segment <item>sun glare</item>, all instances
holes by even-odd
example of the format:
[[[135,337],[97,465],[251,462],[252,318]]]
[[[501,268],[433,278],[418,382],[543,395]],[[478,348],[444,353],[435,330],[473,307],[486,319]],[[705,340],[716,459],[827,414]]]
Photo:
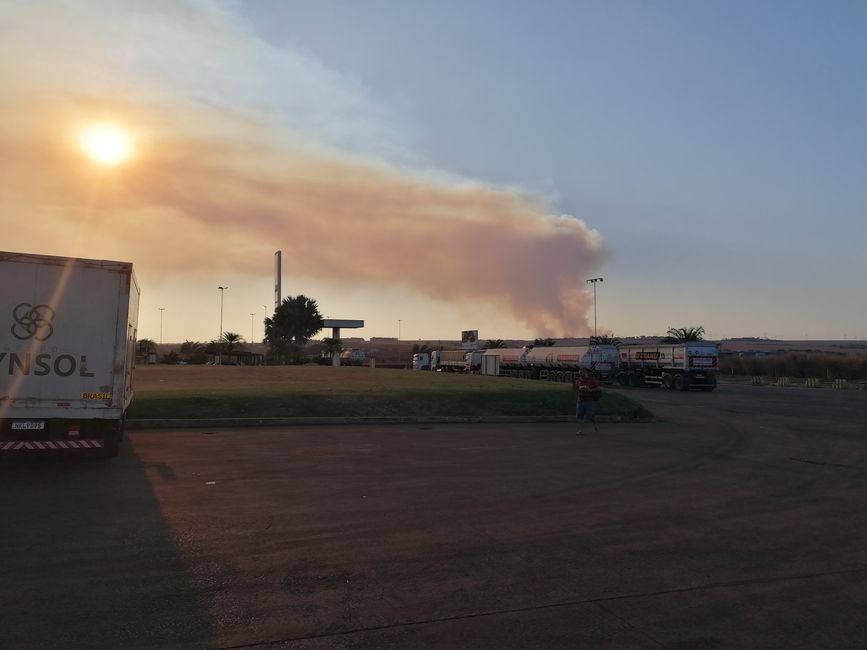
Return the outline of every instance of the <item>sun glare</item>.
[[[80,143],[83,150],[90,159],[101,165],[112,166],[122,163],[132,155],[132,142],[128,133],[115,125],[107,124],[96,124],[85,129],[80,136]]]

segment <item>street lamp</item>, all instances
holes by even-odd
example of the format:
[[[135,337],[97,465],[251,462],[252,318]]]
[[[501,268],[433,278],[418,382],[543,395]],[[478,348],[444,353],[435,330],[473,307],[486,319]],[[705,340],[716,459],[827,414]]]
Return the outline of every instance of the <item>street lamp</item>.
[[[160,312],[160,344],[164,343],[163,342],[163,313],[165,309],[166,308],[159,307],[161,308],[158,308]]]
[[[398,319],[398,342],[400,341],[401,335],[401,319]]]
[[[223,305],[224,291],[228,289],[228,286],[219,286],[217,287],[221,292],[221,296],[220,319],[220,327],[219,331],[218,342],[223,340]]]
[[[603,277],[598,277],[594,278],[588,279],[587,278],[586,283],[591,283],[593,286],[594,303],[593,301],[594,309],[594,337],[598,336],[597,335],[597,329],[596,306],[596,284],[603,281]]]
[[[250,343],[252,344],[254,341],[254,320],[255,312],[248,313],[251,317],[251,334]]]

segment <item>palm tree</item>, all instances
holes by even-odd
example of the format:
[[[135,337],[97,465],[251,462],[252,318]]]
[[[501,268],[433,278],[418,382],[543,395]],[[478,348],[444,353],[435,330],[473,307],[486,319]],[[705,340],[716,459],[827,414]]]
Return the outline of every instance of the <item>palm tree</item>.
[[[322,339],[322,349],[326,356],[333,359],[335,353],[340,353],[342,342],[340,338],[333,338],[327,337]]]
[[[612,335],[600,335],[596,336],[591,336],[589,340],[589,345],[609,345],[618,346],[621,344],[621,340],[619,338]]]
[[[204,345],[196,341],[185,340],[181,345],[180,351],[181,353],[181,358],[185,361],[192,364],[204,364],[207,360],[207,353]]]
[[[226,352],[232,352],[236,346],[240,349],[244,340],[240,334],[232,332],[225,331],[222,338]]]
[[[486,349],[490,349],[505,348],[505,342],[501,339],[490,339],[486,341],[483,347]]]
[[[698,326],[694,327],[670,328],[667,332],[667,336],[661,340],[666,343],[676,343],[696,341],[702,340],[705,332],[704,326]]]
[[[322,329],[322,317],[319,312],[316,301],[300,294],[298,296],[285,298],[275,310],[273,316],[265,319],[265,340],[269,345],[272,353],[279,362],[301,363],[302,349],[312,337]]]
[[[555,345],[555,340],[551,338],[535,338],[533,345],[537,347],[550,347]]]

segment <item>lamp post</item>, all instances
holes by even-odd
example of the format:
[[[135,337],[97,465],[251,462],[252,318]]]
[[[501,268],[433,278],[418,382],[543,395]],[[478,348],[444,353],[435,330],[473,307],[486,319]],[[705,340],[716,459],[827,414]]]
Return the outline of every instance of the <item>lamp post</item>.
[[[400,341],[401,335],[401,319],[398,319],[398,342]]]
[[[164,343],[163,342],[163,313],[165,309],[166,308],[159,307],[161,308],[158,308],[160,312],[160,344]]]
[[[597,335],[597,329],[596,306],[596,284],[603,281],[603,277],[598,277],[594,278],[588,279],[587,278],[586,283],[591,283],[593,286],[593,293],[594,299],[593,303],[594,309],[594,337],[598,336]]]
[[[218,357],[221,361],[222,344],[223,336],[223,307],[224,291],[228,289],[228,286],[220,286],[216,287],[221,291],[220,323],[219,335],[217,340],[218,344]]]
[[[248,313],[251,317],[251,334],[250,343],[254,343],[254,320],[255,312]]]

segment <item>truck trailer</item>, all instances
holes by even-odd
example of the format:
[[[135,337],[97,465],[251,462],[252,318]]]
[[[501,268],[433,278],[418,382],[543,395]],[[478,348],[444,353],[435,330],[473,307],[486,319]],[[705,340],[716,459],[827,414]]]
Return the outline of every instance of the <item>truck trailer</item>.
[[[131,263],[0,251],[0,318],[5,322],[0,333],[0,452],[64,450],[88,450],[107,457],[116,456],[123,433],[125,415],[133,395],[133,373],[139,299],[140,294]]]
[[[492,348],[484,351],[484,356],[495,356],[499,358],[499,375],[520,378],[537,379],[571,383],[581,369],[589,370],[602,382],[613,382],[619,367],[619,355],[616,347],[611,345],[588,345],[586,346],[528,346],[521,348]]]
[[[621,386],[657,386],[677,390],[700,389],[706,391],[714,390],[717,384],[716,375],[719,365],[719,344],[712,342],[696,341],[694,342],[628,345],[619,345],[620,363],[617,379]]]
[[[441,372],[476,373],[480,372],[482,354],[479,350],[436,350],[429,352],[415,353],[412,357],[412,370],[428,370]]]

